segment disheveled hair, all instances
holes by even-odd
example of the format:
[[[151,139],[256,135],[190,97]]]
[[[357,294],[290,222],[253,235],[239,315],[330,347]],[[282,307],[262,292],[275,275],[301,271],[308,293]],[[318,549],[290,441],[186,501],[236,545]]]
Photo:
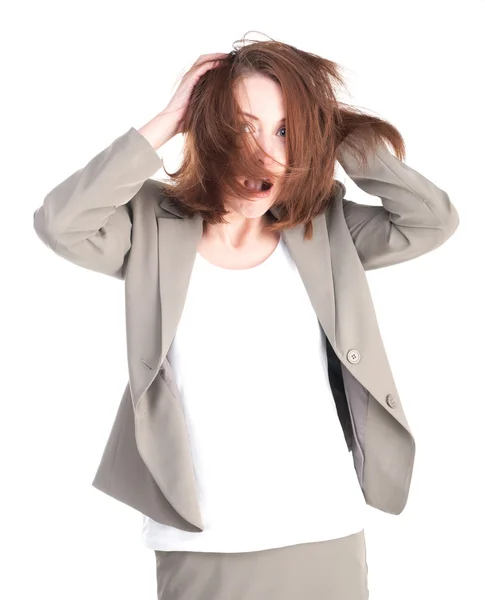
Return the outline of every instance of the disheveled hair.
[[[233,50],[224,58],[221,66],[209,70],[202,75],[192,91],[183,125],[184,144],[182,165],[172,174],[163,167],[171,181],[159,183],[162,191],[188,218],[199,212],[205,222],[213,224],[226,222],[224,215],[228,213],[222,199],[225,194],[249,196],[252,192],[238,181],[237,177],[260,179],[273,176],[257,159],[253,148],[260,147],[255,137],[243,130],[247,122],[235,96],[235,84],[240,78],[253,74],[265,75],[280,84],[284,100],[287,133],[285,138],[286,162],[282,185],[273,205],[281,207],[283,216],[267,225],[267,231],[277,231],[305,224],[305,239],[311,239],[313,234],[312,219],[326,209],[336,190],[335,169],[339,151],[344,143],[363,167],[367,167],[367,156],[383,141],[389,142],[400,161],[405,159],[405,143],[399,131],[391,123],[337,100],[336,93],[342,89],[348,92],[338,63],[275,40],[248,40],[244,38],[233,43]]]

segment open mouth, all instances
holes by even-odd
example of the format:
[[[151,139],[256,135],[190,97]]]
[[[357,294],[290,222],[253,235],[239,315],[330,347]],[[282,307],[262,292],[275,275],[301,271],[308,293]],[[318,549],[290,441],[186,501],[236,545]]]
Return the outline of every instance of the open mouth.
[[[264,179],[266,180],[261,180],[257,181],[253,180],[245,180],[244,183],[246,187],[255,191],[268,191],[273,186],[273,182],[268,179]]]

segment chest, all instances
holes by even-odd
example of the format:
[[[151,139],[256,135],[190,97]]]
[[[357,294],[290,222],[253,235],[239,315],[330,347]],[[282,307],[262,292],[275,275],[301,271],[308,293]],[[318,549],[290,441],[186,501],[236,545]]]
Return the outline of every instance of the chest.
[[[242,247],[231,249],[222,243],[203,234],[196,251],[206,260],[216,266],[228,269],[247,269],[257,266],[265,261],[275,250],[279,242],[280,236],[279,232],[273,232]]]

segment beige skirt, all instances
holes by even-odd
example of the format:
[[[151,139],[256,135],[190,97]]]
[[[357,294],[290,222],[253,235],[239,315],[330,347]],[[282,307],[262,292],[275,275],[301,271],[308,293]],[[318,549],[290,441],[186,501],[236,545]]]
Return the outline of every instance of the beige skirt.
[[[252,552],[226,553],[181,551],[156,551],[157,600],[368,600],[366,549],[364,529],[356,534],[327,541],[306,543]]]

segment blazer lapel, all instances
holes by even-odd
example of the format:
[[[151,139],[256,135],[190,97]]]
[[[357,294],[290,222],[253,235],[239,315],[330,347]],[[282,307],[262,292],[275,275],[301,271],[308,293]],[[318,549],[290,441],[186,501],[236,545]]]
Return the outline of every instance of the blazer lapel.
[[[295,263],[321,326],[336,355],[344,366],[344,376],[348,382],[347,371],[359,382],[363,392],[368,390],[377,401],[385,407],[389,396],[399,396],[380,334],[367,279],[342,216],[334,215],[334,206],[340,202],[345,193],[345,187],[340,185],[328,209],[313,219],[313,236],[311,240],[304,240],[304,227],[300,225],[280,232]],[[168,218],[158,217],[159,242],[159,279],[161,306],[161,345],[158,352],[158,369],[162,365],[175,334],[182,311],[198,246],[203,230],[202,218],[184,219],[174,206],[162,200],[163,208],[179,218]],[[393,406],[392,416],[408,431],[409,427],[402,409]],[[279,207],[271,207],[270,211],[277,219],[281,216]],[[356,348],[363,358],[363,362],[354,360]],[[340,311],[336,315],[336,301],[338,297]]]
[[[163,362],[175,335],[182,312],[198,247],[203,231],[203,220],[197,216],[192,219],[158,217],[159,243],[159,277],[161,308],[161,343],[158,369]],[[330,252],[325,214],[323,213],[313,220],[314,228],[312,240],[303,240],[304,226],[297,226],[280,233],[298,269],[318,318],[331,344],[335,346],[335,311],[333,283]],[[164,209],[178,215],[176,208],[164,204]],[[275,216],[279,215],[278,208],[269,209]]]

